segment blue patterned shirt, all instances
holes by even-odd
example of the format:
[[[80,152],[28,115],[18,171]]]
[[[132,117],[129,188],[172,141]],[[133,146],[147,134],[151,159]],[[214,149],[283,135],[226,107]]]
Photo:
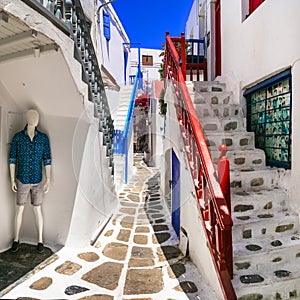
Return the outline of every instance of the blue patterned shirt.
[[[12,140],[11,147],[9,155],[9,164],[17,164],[16,178],[24,184],[28,184],[29,183],[33,184],[41,182],[42,178],[42,161],[46,167],[46,165],[51,165],[51,152],[50,147],[49,140],[47,135],[41,132],[36,129],[34,137],[32,141],[28,135],[27,130],[27,124],[23,131],[21,131],[15,134]]]

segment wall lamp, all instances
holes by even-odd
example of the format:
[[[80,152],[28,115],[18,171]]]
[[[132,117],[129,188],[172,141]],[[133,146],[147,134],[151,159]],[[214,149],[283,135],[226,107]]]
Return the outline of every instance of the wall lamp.
[[[98,7],[98,8],[96,12],[98,19],[97,18],[97,23],[100,23],[99,14],[100,9],[105,6],[111,3],[117,1],[115,0],[110,0],[112,1],[107,1],[109,2],[104,3]]]

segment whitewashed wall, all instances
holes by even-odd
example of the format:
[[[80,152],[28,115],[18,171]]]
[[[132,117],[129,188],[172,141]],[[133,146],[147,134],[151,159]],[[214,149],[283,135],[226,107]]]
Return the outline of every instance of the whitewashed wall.
[[[186,38],[192,38],[196,39],[203,38],[205,35],[206,23],[205,14],[205,10],[203,9],[201,10],[202,3],[207,1],[199,0],[195,0],[191,8],[188,18],[186,22],[185,33]]]
[[[297,134],[299,120],[300,108],[297,101],[300,95],[299,79],[300,75],[299,63],[300,57],[300,43],[298,38],[300,22],[298,15],[300,8],[300,2],[297,0],[290,0],[282,1],[278,0],[266,1],[253,12],[248,18],[243,21],[245,7],[243,7],[240,0],[221,0],[222,13],[222,74],[230,78],[234,78],[235,83],[243,90],[248,86],[252,86],[261,81],[279,72],[284,69],[291,67],[292,74],[292,166],[289,191],[292,200],[292,204],[300,213],[300,208],[298,197],[300,190],[299,183],[300,162],[297,154],[300,148],[300,140]]]
[[[185,34],[186,38],[205,38],[206,47],[207,67],[207,76],[208,80],[215,80],[215,46],[214,29],[215,31],[214,22],[214,14],[215,0],[194,0],[193,4],[186,22]]]
[[[150,127],[151,125],[150,133],[151,131],[150,137],[151,143],[150,147],[151,147],[150,151],[151,155],[150,160],[150,164],[157,167],[160,167],[163,154],[164,129],[164,116],[159,115],[159,100],[154,98],[151,98],[151,104]]]
[[[266,1],[253,12],[247,19],[242,22],[242,8],[240,0],[221,0],[222,28],[222,71],[224,74],[232,72],[240,79],[242,88],[253,83],[279,70],[293,65],[295,61],[300,58],[300,44],[297,39],[300,22],[298,17],[298,12],[300,8],[300,2],[296,0],[292,0],[280,1],[281,0]]]
[[[141,68],[143,75],[143,79],[146,80],[150,81],[155,80],[160,80],[160,76],[158,72],[160,68],[160,64],[162,63],[163,56],[160,56],[163,50],[151,49],[145,48],[141,48],[140,51],[140,58]],[[130,65],[130,75],[135,75],[136,73],[138,62],[138,49],[136,48],[131,48]],[[142,64],[142,56],[144,55],[148,55],[153,57],[153,66],[149,66],[145,65]]]
[[[175,96],[172,88],[169,85],[165,97],[168,107],[167,115],[166,134],[164,145],[164,152],[165,158],[162,164],[165,164],[164,161],[168,162],[170,159],[170,149],[174,151],[180,161],[180,206],[181,226],[186,230],[189,241],[189,252],[192,260],[207,283],[215,292],[219,299],[223,299],[222,293],[213,264],[210,252],[206,246],[206,238],[202,224],[199,215],[197,205],[197,201],[193,196],[194,191],[193,184],[184,148],[180,129],[176,115],[176,111],[174,105]],[[161,168],[165,173],[161,175],[166,177],[162,179],[164,186],[162,186],[162,190],[169,193],[168,189],[166,186],[172,175],[170,166],[163,165]]]
[[[79,175],[89,166],[85,155],[92,146],[90,140],[97,140],[98,133],[94,131],[93,105],[88,101],[87,85],[81,81],[81,66],[73,57],[73,42],[69,37],[59,31],[49,22],[20,1],[14,0],[10,1],[1,1],[0,7],[22,20],[30,27],[48,36],[60,46],[60,50],[43,53],[38,59],[31,56],[0,63],[0,105],[1,109],[0,164],[1,184],[0,195],[2,205],[0,223],[0,249],[5,249],[10,246],[13,238],[13,222],[14,216],[15,194],[11,191],[8,168],[8,160],[9,144],[12,134],[25,126],[24,113],[31,108],[37,109],[40,114],[39,129],[49,135],[52,150],[53,162],[50,191],[45,197],[43,207],[45,223],[44,230],[44,240],[47,245],[65,245],[68,236],[72,217],[78,218],[78,210],[73,211],[77,191],[78,186],[82,186]],[[91,214],[92,209],[86,206],[80,213],[83,220],[91,216],[88,222],[81,222],[81,232],[89,231],[85,236],[85,242],[88,244],[94,230],[103,219],[102,214]],[[21,241],[29,241],[35,243],[37,238],[34,219],[30,203],[25,210],[21,236]],[[101,189],[97,197],[104,197],[108,202],[116,198],[110,193],[104,193]],[[99,177],[90,177],[90,186],[99,186]],[[106,177],[105,185],[110,191],[114,182]],[[97,170],[104,168],[102,160],[94,160],[98,163]],[[101,210],[102,201],[97,203],[97,208]],[[106,212],[114,207],[109,205]]]

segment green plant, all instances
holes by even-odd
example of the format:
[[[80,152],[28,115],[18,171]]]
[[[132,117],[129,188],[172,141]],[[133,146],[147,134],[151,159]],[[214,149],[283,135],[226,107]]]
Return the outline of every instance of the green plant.
[[[164,58],[162,62],[160,65],[160,67],[158,71],[160,75],[160,79],[163,80],[164,80]],[[182,55],[181,48],[181,43],[177,43],[176,42],[175,47],[177,51],[179,56],[179,60],[181,61],[181,53]],[[185,48],[186,54],[189,53],[190,49],[190,46],[188,42],[185,43]],[[164,57],[165,49],[165,45],[163,45],[163,50],[159,56],[162,57]]]
[[[167,103],[164,101],[165,91],[166,90],[162,89],[160,94],[159,101],[160,106],[160,110],[159,114],[162,116],[165,116],[167,112]]]

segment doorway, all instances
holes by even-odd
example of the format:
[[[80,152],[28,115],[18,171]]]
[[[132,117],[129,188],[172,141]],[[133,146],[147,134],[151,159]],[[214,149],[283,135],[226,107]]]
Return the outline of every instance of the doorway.
[[[172,224],[178,238],[179,238],[180,232],[180,162],[174,151],[172,149]]]

